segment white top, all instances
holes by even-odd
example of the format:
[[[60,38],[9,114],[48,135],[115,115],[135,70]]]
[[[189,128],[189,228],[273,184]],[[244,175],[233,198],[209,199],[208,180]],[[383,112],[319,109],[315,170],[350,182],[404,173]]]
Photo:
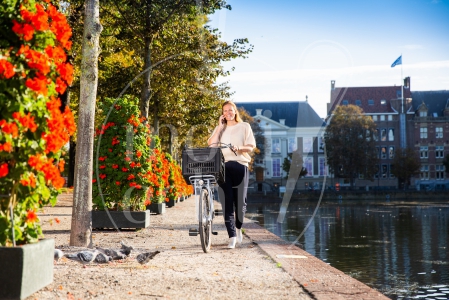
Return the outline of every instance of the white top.
[[[241,147],[246,145],[250,145],[254,148],[256,145],[255,139],[251,128],[249,123],[244,122],[240,122],[235,125],[231,126],[227,126],[223,133],[221,138],[221,142],[227,144],[231,144],[234,146]],[[237,156],[228,148],[223,148],[222,151],[224,158],[226,162],[231,161],[236,161],[243,165],[247,166],[251,159],[249,152],[244,152],[238,151]],[[212,137],[217,130],[218,126],[217,126],[211,136]],[[213,147],[217,147],[219,145],[210,145]]]

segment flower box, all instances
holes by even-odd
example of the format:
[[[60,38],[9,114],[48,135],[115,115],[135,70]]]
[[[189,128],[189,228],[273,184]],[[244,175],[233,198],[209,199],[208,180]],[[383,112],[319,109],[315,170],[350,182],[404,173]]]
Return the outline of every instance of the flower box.
[[[92,228],[116,228],[120,229],[131,228],[147,228],[150,224],[150,210],[144,211],[92,211]]]
[[[177,199],[172,198],[174,199],[170,199],[168,200],[170,201],[166,202],[166,206],[169,207],[173,207],[175,206],[177,201],[175,200]]]
[[[50,284],[53,280],[54,256],[54,239],[43,239],[36,243],[28,244],[18,247],[0,247],[0,259],[1,263],[0,272],[0,299],[23,299],[29,296],[35,292]]]
[[[147,206],[147,210],[148,209],[152,212],[150,213],[160,214],[164,214],[166,210],[166,204],[164,203],[151,203],[151,204]]]

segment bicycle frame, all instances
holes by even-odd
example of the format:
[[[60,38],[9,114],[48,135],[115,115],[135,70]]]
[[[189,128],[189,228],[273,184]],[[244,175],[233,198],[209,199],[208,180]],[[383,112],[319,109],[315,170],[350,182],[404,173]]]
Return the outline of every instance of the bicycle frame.
[[[214,203],[213,205],[214,198],[213,200],[214,194],[212,188],[216,183],[216,181],[215,176],[211,175],[193,175],[195,176],[190,176],[189,179],[194,188],[195,195],[199,196],[202,189],[206,189],[208,192],[211,201],[209,201],[210,209],[210,214],[207,218],[207,220],[203,220],[203,222],[206,221],[212,221],[214,216]],[[198,216],[198,221],[201,217],[201,213],[198,208],[198,205],[197,208]]]

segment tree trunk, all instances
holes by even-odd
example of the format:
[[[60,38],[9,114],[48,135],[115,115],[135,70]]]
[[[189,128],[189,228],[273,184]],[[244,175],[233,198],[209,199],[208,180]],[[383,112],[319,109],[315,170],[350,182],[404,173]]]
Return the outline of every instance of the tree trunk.
[[[91,224],[92,194],[93,148],[94,136],[94,125],[95,107],[98,79],[98,71],[99,39],[102,28],[99,18],[99,0],[85,0],[85,6],[84,29],[83,37],[81,71],[80,82],[80,97],[76,155],[75,162],[75,176],[71,227],[70,246],[88,247],[92,247]]]
[[[151,48],[150,44],[151,42],[150,38],[145,38],[145,49],[144,70],[146,71],[144,75],[143,85],[141,93],[140,105],[141,115],[148,119],[149,115],[149,103],[151,96],[151,68],[152,64],[151,59]]]

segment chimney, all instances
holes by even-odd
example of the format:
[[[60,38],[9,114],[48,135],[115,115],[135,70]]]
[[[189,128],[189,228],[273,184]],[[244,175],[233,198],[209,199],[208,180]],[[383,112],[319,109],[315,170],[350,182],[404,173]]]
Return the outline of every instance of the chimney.
[[[257,116],[261,115],[262,111],[262,109],[256,109],[256,116]]]
[[[409,89],[410,87],[410,77],[406,77],[405,79],[404,77],[404,88],[405,88]]]
[[[335,80],[331,80],[331,90],[334,90],[335,88]]]
[[[285,125],[285,119],[280,119],[279,122],[281,125]]]

